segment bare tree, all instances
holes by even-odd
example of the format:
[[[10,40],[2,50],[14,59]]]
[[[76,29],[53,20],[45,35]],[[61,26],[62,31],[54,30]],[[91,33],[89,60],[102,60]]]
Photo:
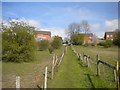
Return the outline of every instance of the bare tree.
[[[67,33],[69,40],[70,38],[70,42],[72,42],[73,36],[79,34],[81,33],[79,32],[89,33],[90,31],[90,24],[86,21],[85,20],[80,23],[75,23],[75,22],[68,25],[68,27],[66,31],[66,35]]]
[[[86,33],[90,33],[90,24],[87,22],[89,21],[83,20],[80,25],[82,32]]]
[[[66,34],[70,37],[74,34],[76,34],[82,31],[80,29],[80,24],[78,23],[72,23],[70,24],[69,24]]]

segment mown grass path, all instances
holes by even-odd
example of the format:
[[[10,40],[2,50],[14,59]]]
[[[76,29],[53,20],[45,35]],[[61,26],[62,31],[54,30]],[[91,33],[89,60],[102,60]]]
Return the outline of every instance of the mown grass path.
[[[62,63],[58,70],[59,71],[55,73],[54,78],[53,80],[48,81],[48,88],[95,88],[97,87],[104,88],[108,87],[105,81],[101,80],[100,78],[95,75],[95,73],[91,72],[89,68],[85,66],[82,62],[78,61],[78,59],[74,52],[72,51],[70,47],[68,47]]]

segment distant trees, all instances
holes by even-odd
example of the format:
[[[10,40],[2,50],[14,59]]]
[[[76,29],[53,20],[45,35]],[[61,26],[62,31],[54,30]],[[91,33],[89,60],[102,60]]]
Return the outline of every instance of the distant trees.
[[[34,33],[35,27],[30,26],[26,23],[22,21],[8,21],[8,25],[4,25],[4,22],[2,25],[2,52],[3,56],[2,57],[3,61],[17,62],[21,63],[19,62],[26,62],[34,60],[33,58],[34,48],[35,48],[34,45]]]
[[[48,40],[42,40],[38,42],[39,48],[39,50],[43,51],[44,50],[48,49],[49,48],[49,44],[50,44]]]
[[[73,45],[82,45],[84,41],[84,35],[82,34],[75,34],[71,36],[71,41]]]
[[[86,21],[85,20],[80,23],[72,23],[68,25],[67,34],[70,39],[71,43],[74,44],[81,45],[82,44],[84,40],[83,41],[84,35],[79,34],[82,32],[85,33],[90,33],[90,24]]]
[[[79,34],[77,33],[81,32],[80,25],[79,23],[72,23],[68,25],[67,33],[69,37],[70,37],[75,34]]]
[[[58,36],[54,36],[53,38],[54,39],[50,41],[48,40],[42,40],[38,42],[38,44],[39,50],[43,51],[47,49],[48,49],[51,54],[55,49],[59,49],[62,45],[62,38]]]
[[[55,49],[57,49],[61,47],[62,45],[62,38],[58,36],[54,36],[53,40],[51,44],[51,46]]]
[[[99,45],[104,46],[106,48],[111,47],[113,44],[112,40],[105,40],[107,41],[100,42]]]
[[[80,25],[81,27],[81,31],[85,33],[90,33],[90,24],[87,22],[89,21],[83,20]]]
[[[52,42],[50,44],[49,48],[49,52],[52,53],[55,49],[59,49],[62,45],[63,40],[62,39],[62,38],[58,36],[54,36]]]

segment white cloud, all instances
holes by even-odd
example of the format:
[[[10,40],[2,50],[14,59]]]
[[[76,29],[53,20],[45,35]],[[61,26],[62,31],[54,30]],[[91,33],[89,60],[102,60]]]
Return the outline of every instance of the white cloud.
[[[76,8],[79,6],[75,6],[73,7],[69,7],[65,8],[69,15],[70,14],[74,14],[75,16],[75,14],[81,17],[82,16],[84,16],[91,13],[88,9],[82,8],[78,8],[80,9]]]
[[[80,20],[78,21],[85,20],[89,20],[87,21],[92,20],[98,20],[96,21],[100,20],[99,21],[103,20],[99,18],[102,17],[101,15],[97,14],[97,13],[90,10],[91,9],[83,8],[82,6],[82,8],[78,5],[76,5],[76,6],[64,8],[66,10],[67,16],[71,16],[71,20],[74,16],[74,20],[78,20],[76,21]]]
[[[104,36],[104,32],[101,31],[100,33],[101,25],[99,24],[90,24],[91,28],[91,32],[95,34],[98,38],[103,38]]]
[[[40,25],[41,26],[39,22],[35,20],[27,20],[28,23],[32,26],[39,27],[40,29]]]
[[[111,21],[109,20],[105,21],[105,26],[104,27],[105,31],[115,31],[113,30],[118,29],[118,20],[116,19],[112,20]]]
[[[17,14],[13,12],[7,12],[5,13],[11,16],[17,16]]]
[[[99,30],[100,26],[100,24],[90,24],[92,33],[94,31],[95,31]]]
[[[51,31],[51,34],[52,36],[57,35],[62,37],[63,39],[65,36],[65,29],[57,27],[52,27],[54,28],[47,28],[41,29],[39,30],[46,31]]]
[[[23,18],[19,19],[13,19],[9,21],[21,22],[22,21],[30,25],[31,26],[33,26],[37,28],[40,28],[41,25],[40,25],[39,21],[33,20],[32,19],[30,20]],[[8,21],[3,20],[4,24],[4,25],[9,26]]]
[[[102,38],[104,37],[104,33],[107,31],[110,32],[108,31],[113,31],[118,28],[118,20],[116,19],[112,20],[106,20],[104,23],[103,27],[102,28],[100,24],[91,24],[91,31],[97,35],[97,37]]]
[[[98,38],[103,38],[104,36],[104,32],[95,32],[95,36],[96,34]]]

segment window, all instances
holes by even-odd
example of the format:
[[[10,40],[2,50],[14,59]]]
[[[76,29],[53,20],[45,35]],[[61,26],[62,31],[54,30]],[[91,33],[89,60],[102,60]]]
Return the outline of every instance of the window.
[[[109,35],[106,36],[109,37]]]

